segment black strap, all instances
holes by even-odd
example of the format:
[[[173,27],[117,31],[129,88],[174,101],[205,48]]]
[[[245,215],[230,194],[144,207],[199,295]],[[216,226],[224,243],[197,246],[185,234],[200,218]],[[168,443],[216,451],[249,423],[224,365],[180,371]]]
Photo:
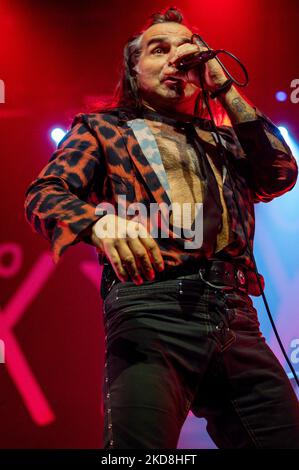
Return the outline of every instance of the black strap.
[[[230,78],[224,82],[224,84],[214,91],[215,92],[210,93],[210,97],[213,99],[219,96],[220,94],[225,92],[229,90],[233,84],[233,80]]]

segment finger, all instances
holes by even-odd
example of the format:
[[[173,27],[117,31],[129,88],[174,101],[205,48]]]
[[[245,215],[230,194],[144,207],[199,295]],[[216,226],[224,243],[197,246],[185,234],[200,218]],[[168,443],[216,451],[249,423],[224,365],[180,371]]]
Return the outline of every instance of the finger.
[[[91,237],[92,242],[94,246],[100,249],[104,248],[103,247],[102,240],[99,239],[96,234],[92,232]]]
[[[164,269],[164,261],[159,247],[157,243],[151,236],[147,231],[145,227],[141,224],[140,223],[141,226],[139,230],[139,237],[140,241],[144,246],[147,252],[150,257],[152,264],[157,271],[163,271]]]
[[[148,254],[144,246],[141,242],[139,238],[134,239],[128,239],[127,241],[128,245],[132,252],[135,258],[137,266],[139,267],[139,271],[141,270],[143,274],[147,280],[153,280],[155,276],[155,273]]]
[[[110,240],[106,239],[103,244],[106,257],[108,258],[119,280],[123,282],[128,280],[128,275],[123,266],[118,252],[114,246],[113,240]]]
[[[115,247],[117,250],[123,267],[130,276],[133,282],[138,285],[143,283],[143,280],[137,266],[135,258],[128,244],[126,239],[119,240],[121,239],[115,241]]]
[[[172,65],[180,58],[188,56],[199,52],[200,50],[198,46],[194,44],[184,44],[180,46],[179,46],[173,56],[169,61],[169,64]]]

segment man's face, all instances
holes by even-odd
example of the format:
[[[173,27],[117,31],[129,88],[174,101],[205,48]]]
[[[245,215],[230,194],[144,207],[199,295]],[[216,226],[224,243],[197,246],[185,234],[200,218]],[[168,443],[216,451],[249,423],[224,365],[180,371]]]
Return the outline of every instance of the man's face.
[[[199,89],[193,84],[187,82],[183,74],[178,72],[176,68],[169,64],[176,51],[182,44],[191,43],[192,32],[187,28],[180,24],[172,22],[153,25],[143,33],[141,44],[141,54],[137,65],[135,69],[137,72],[137,84],[144,102],[155,108],[170,109],[193,113],[195,99]]]

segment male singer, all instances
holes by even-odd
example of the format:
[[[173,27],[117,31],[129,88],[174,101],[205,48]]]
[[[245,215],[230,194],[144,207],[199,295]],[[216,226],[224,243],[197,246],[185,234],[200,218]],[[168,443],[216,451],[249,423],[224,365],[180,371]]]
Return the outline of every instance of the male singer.
[[[232,190],[236,193],[251,248],[254,235],[254,202],[267,202],[291,189],[297,180],[296,162],[280,133],[270,120],[245,100],[231,84],[216,59],[206,62],[204,70],[196,68],[181,72],[177,59],[190,56],[204,49],[194,38],[178,10],[170,7],[166,12],[153,15],[151,23],[127,43],[124,50],[123,74],[113,104],[89,114],[79,114],[50,161],[27,190],[26,215],[35,230],[51,241],[54,259],[58,260],[67,247],[79,241],[94,243],[104,266],[101,289],[106,333],[106,357],[104,383],[105,427],[105,448],[138,449],[176,448],[181,429],[190,409],[196,416],[206,418],[208,432],[218,448],[299,448],[299,414],[297,398],[284,371],[260,332],[257,314],[250,297],[261,293]],[[206,88],[217,100],[213,109],[225,111],[232,125],[218,125],[233,181],[228,178],[226,165],[220,157],[210,119],[206,115],[200,84],[200,72]],[[159,217],[151,221],[149,213],[141,220],[128,210],[135,202],[147,211],[154,205],[162,209]],[[180,218],[167,210],[170,206],[182,208]],[[159,228],[158,236],[153,233],[152,228]],[[192,246],[192,239],[201,235]]]

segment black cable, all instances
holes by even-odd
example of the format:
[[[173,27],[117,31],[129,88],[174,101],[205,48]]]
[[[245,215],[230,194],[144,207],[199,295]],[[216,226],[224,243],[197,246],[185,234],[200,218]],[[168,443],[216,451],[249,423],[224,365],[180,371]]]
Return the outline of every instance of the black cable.
[[[226,167],[228,178],[237,209],[239,218],[241,222],[242,228],[253,265],[258,284],[268,316],[280,348],[282,352],[299,388],[299,380],[292,364],[288,357],[278,333],[265,295],[263,289],[260,278],[259,277],[257,265],[255,259],[245,227],[245,224],[242,212],[236,195],[234,182],[230,170],[224,146],[222,144],[220,135],[216,125],[209,101],[209,93],[205,86],[202,71],[200,71],[199,75],[201,88],[202,90],[204,102],[208,110],[211,120],[213,130],[217,139],[216,143],[220,156]],[[206,47],[209,47],[205,42],[201,39],[204,43]],[[218,62],[223,66],[220,61]]]
[[[202,67],[207,61],[213,59],[217,60],[220,65],[232,81],[234,83],[240,87],[246,87],[249,81],[248,73],[245,67],[239,59],[234,55],[228,51],[221,49],[214,50],[209,48],[207,51],[203,51],[192,55],[180,58],[176,62],[176,67],[181,71],[187,71],[196,66]],[[229,56],[237,62],[241,68],[244,74],[245,78],[244,82],[240,82],[232,76],[223,63],[219,60],[220,59],[216,56],[222,53]]]
[[[235,60],[239,65],[244,73],[245,79],[244,83],[240,82],[233,77],[222,62],[220,61],[218,57],[215,57],[215,59],[220,65],[228,76],[236,85],[240,87],[244,87],[248,85],[249,79],[248,72],[243,64],[236,56],[231,53],[227,51],[222,49],[217,49],[219,50],[215,51],[218,55],[220,53],[224,53],[226,54]],[[201,36],[197,34],[193,34],[191,40],[192,42],[194,38],[197,40],[197,45],[202,46],[200,45],[204,45],[208,50],[208,51],[212,51],[212,50],[206,42]]]

